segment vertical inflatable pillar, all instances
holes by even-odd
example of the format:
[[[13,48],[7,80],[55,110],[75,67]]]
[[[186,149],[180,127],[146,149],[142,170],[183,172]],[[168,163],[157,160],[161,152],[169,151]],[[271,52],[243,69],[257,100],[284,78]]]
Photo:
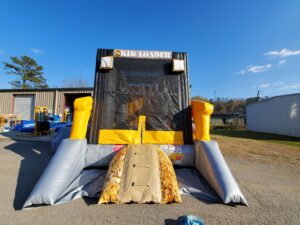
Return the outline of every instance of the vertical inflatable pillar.
[[[71,130],[70,139],[84,139],[86,136],[87,129],[92,107],[93,100],[92,97],[88,96],[88,97],[77,98],[74,103],[74,109],[73,124]]]
[[[196,129],[195,130],[195,135],[194,135],[196,140],[205,141],[209,141],[210,139],[210,133],[209,135],[210,127],[210,115],[212,114],[213,110],[213,105],[206,102],[194,100],[192,100],[191,103],[192,115],[195,125]]]
[[[146,124],[145,126],[146,121],[146,117],[145,115],[141,115],[139,116],[138,127],[138,131],[140,136],[143,136],[143,132],[144,134],[146,127],[145,129]]]

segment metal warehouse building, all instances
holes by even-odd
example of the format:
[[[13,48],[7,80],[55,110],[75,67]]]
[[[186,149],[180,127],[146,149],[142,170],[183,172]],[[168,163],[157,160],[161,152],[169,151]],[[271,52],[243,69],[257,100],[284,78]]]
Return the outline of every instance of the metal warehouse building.
[[[0,89],[0,114],[15,114],[19,116],[24,120],[32,120],[34,117],[34,107],[39,106],[48,107],[48,112],[54,114],[63,114],[66,107],[72,107],[75,99],[79,97],[89,96],[93,96],[93,88],[49,88],[47,89]]]
[[[273,97],[263,101],[252,104],[247,106],[246,110],[247,120],[247,129],[251,131],[270,133],[291,136],[300,137],[300,93],[295,94],[285,95]]]

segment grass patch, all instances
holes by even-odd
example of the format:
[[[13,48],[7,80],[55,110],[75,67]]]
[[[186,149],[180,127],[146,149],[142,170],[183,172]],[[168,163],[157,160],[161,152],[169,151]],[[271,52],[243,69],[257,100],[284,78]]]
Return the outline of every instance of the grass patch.
[[[282,144],[292,146],[299,147],[300,149],[300,138],[285,136],[272,134],[264,133],[254,132],[243,130],[239,130],[221,129],[214,129],[216,130],[211,130],[211,134],[237,138],[243,138],[257,140],[267,141],[269,142]]]

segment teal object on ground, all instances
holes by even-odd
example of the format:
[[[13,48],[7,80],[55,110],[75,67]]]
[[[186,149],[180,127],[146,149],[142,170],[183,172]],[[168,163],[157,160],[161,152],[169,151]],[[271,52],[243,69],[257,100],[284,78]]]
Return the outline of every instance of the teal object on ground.
[[[186,215],[188,216],[183,216],[178,219],[178,225],[205,225],[203,221],[203,220],[198,217],[191,215]]]

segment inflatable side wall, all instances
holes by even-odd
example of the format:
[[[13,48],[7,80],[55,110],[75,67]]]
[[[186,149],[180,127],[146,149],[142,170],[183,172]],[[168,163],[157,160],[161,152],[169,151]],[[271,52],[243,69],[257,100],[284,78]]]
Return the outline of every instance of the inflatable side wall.
[[[53,205],[56,201],[72,182],[80,173],[83,169],[85,165],[85,158],[87,147],[87,143],[85,139],[81,140],[76,140],[64,139],[53,157],[36,185],[28,198],[25,203],[23,207],[34,205],[38,205],[45,204]]]
[[[195,143],[195,165],[197,169],[205,178],[211,186],[214,189],[225,204],[231,203],[235,204],[239,204],[248,205],[236,182],[222,154],[216,141],[210,141],[199,141]]]

